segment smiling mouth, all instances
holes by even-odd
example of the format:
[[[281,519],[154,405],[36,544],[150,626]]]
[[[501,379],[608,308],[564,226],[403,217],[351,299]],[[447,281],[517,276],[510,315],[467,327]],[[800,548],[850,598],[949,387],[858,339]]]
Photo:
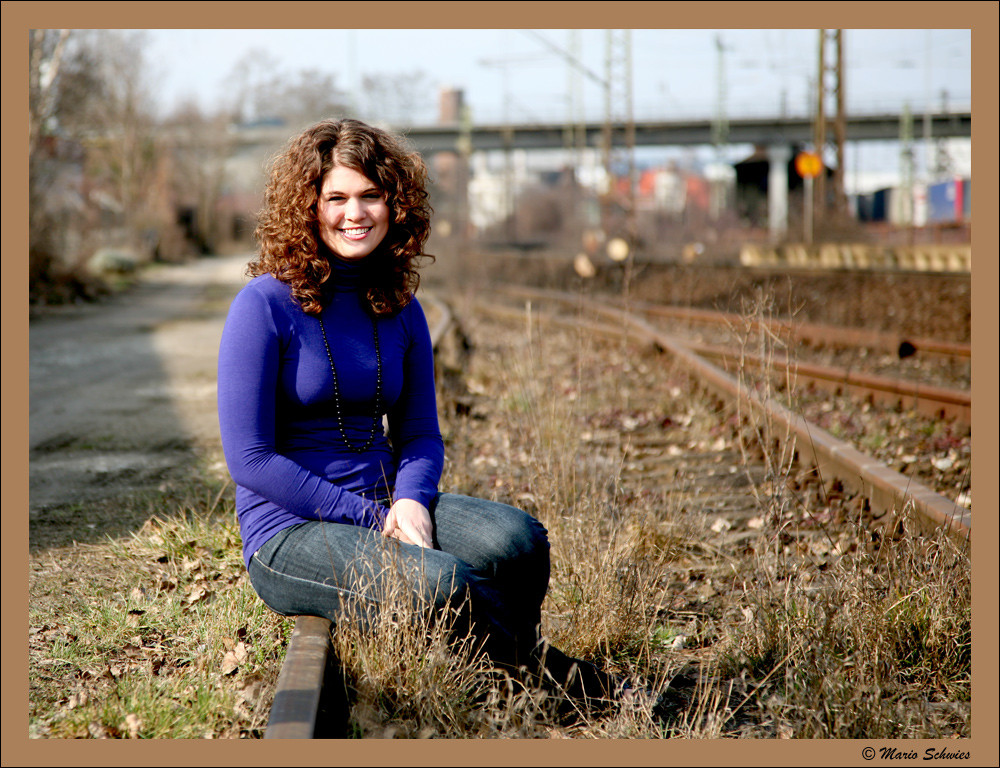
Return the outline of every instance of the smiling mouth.
[[[370,227],[361,227],[340,229],[340,231],[344,237],[351,239],[361,239],[367,235],[367,233],[373,228],[369,226]]]

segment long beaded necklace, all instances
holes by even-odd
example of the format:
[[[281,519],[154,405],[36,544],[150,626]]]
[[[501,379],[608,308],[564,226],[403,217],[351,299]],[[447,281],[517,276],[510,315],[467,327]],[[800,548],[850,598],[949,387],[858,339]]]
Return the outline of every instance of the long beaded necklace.
[[[326,351],[333,377],[335,401],[335,413],[339,430],[346,447],[356,453],[363,453],[369,449],[373,443],[377,432],[382,424],[381,414],[382,410],[382,366],[377,323],[372,319],[372,325],[375,351],[376,355],[376,388],[373,421],[370,433],[363,446],[359,448],[348,440],[344,425],[337,373],[324,325],[322,319],[318,317]]]

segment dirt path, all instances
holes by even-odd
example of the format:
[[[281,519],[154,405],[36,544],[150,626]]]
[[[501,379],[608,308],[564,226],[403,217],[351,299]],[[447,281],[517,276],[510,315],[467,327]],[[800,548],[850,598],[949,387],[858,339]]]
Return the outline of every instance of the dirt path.
[[[205,461],[211,473],[224,476],[216,416],[216,357],[224,318],[230,302],[242,284],[247,255],[212,258],[149,270],[135,287],[100,304],[47,311],[31,321],[29,335],[30,361],[30,411],[29,530],[32,550],[118,533],[138,522],[115,500],[135,499],[144,492],[163,495],[186,481],[196,460]]]

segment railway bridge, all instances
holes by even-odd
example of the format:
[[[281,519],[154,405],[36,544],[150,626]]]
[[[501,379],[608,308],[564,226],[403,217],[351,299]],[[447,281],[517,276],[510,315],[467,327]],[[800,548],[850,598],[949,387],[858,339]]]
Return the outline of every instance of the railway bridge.
[[[449,124],[401,126],[392,127],[405,135],[417,150],[426,155],[464,150],[472,152],[509,149],[550,150],[566,148],[570,126],[565,123],[500,123],[464,125],[454,122]],[[786,147],[811,141],[813,137],[812,117],[798,117],[728,118],[727,143]],[[635,146],[689,146],[713,144],[713,119],[635,120]],[[898,140],[902,118],[899,113],[887,113],[847,116],[846,127],[849,142]],[[971,137],[971,111],[931,114],[930,131],[935,138]],[[241,147],[282,144],[292,132],[290,126],[258,126],[238,129],[233,136],[234,143]],[[583,124],[587,147],[599,147],[604,126],[600,120]],[[616,141],[620,141],[620,131],[616,131]]]
[[[470,154],[493,151],[520,150],[532,151],[570,149],[574,136],[583,136],[586,148],[598,150],[602,145],[605,122],[591,121],[574,126],[564,122],[518,122],[474,124],[456,119],[432,125],[392,125],[394,130],[405,135],[416,150],[428,157],[441,153]],[[730,117],[727,121],[727,143],[752,145],[766,148],[768,164],[768,206],[773,234],[782,233],[787,216],[788,166],[795,147],[811,143],[814,129],[812,115],[763,117]],[[634,146],[640,147],[712,146],[717,126],[710,117],[634,120]],[[227,139],[235,162],[244,161],[256,173],[261,166],[261,160],[278,149],[299,126],[268,124],[233,127]],[[900,140],[907,116],[899,111],[887,110],[879,113],[857,113],[846,116],[846,139],[851,142],[874,142]],[[920,117],[923,129],[936,139],[972,137],[972,110],[954,109]],[[612,133],[613,148],[618,149],[624,144],[624,131],[616,124]]]

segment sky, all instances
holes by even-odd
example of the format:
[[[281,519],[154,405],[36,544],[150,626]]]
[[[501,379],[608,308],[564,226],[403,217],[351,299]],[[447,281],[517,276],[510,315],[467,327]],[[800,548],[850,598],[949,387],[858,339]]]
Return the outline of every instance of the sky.
[[[277,61],[282,72],[316,69],[333,74],[338,88],[356,92],[365,74],[391,75],[423,70],[436,85],[462,88],[476,122],[496,122],[506,116],[520,120],[556,121],[566,119],[571,67],[565,54],[571,52],[570,30],[476,29],[285,29],[147,30],[149,60],[155,64],[157,88],[165,107],[191,95],[207,106],[222,97],[238,62],[250,51],[263,52]],[[817,72],[818,29],[638,29],[632,31],[634,113],[636,117],[713,116],[718,109],[722,84],[727,114],[732,116],[807,112]],[[968,107],[971,100],[971,34],[969,30],[868,29],[844,31],[845,88],[848,110],[867,111],[899,107],[905,101],[918,113],[929,102],[939,107],[944,90],[951,105]],[[579,30],[578,56],[583,102],[588,115],[600,119],[604,108],[603,92],[595,79],[605,77],[605,30]],[[722,46],[721,83],[718,49]]]
[[[209,109],[224,100],[238,66],[249,55],[274,61],[278,72],[290,75],[310,68],[333,76],[336,87],[358,99],[364,75],[392,76],[421,71],[435,91],[426,106],[414,114],[414,123],[433,123],[437,113],[436,90],[445,87],[462,88],[474,122],[562,122],[580,108],[589,120],[602,120],[606,103],[600,80],[606,79],[606,29],[577,30],[575,43],[568,29],[145,29],[148,58],[156,85],[158,107],[165,112],[188,98]],[[815,29],[636,29],[631,31],[633,111],[635,119],[738,117],[812,114],[817,76],[819,31]],[[905,104],[917,117],[915,134],[921,136],[919,117],[926,108],[970,109],[972,94],[971,30],[967,29],[845,29],[844,34],[844,87],[848,112],[901,111]],[[890,177],[899,171],[899,146],[882,143],[850,147],[845,162],[855,172]],[[959,146],[954,161],[959,172],[965,172],[971,153]],[[928,161],[929,151],[917,148],[917,173]]]

